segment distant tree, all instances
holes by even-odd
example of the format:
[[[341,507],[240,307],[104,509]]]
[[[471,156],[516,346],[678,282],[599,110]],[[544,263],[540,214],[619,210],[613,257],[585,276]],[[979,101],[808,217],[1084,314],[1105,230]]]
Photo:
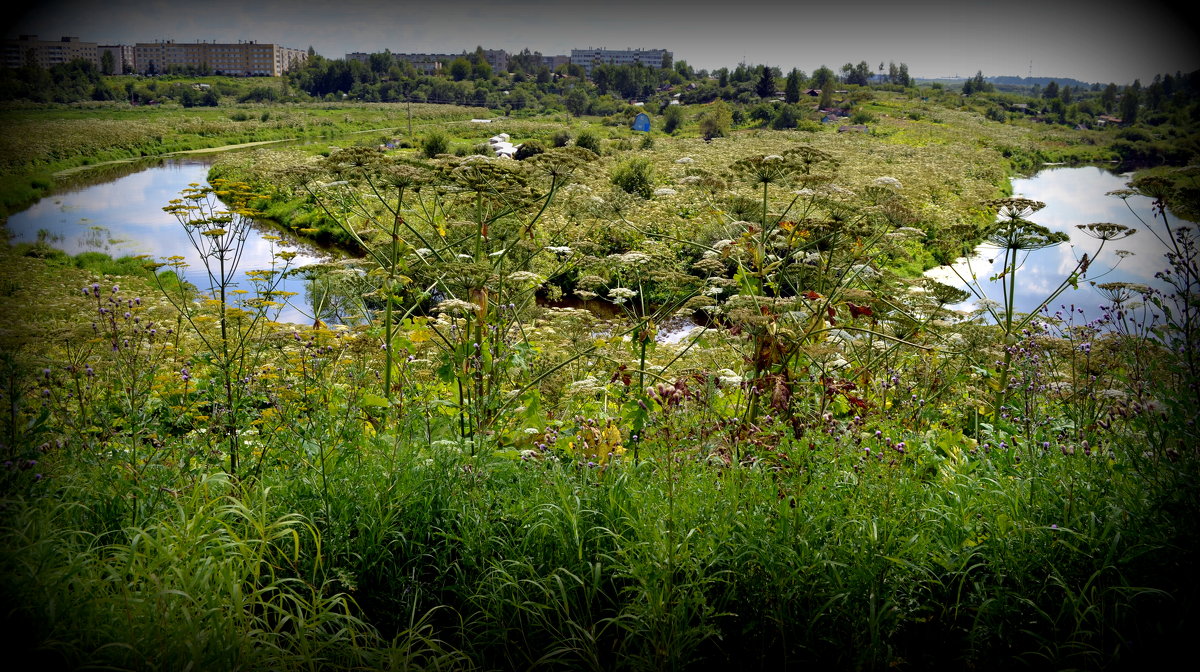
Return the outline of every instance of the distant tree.
[[[760,98],[767,98],[775,95],[776,91],[776,83],[770,68],[764,65],[761,68],[760,76],[755,88],[756,92]]]
[[[901,63],[899,66],[899,71],[897,83],[905,87],[909,87],[913,85],[913,80],[909,73],[908,67],[906,63]]]
[[[543,64],[543,58],[541,52],[531,52],[528,48],[524,48],[521,52],[511,55],[508,62],[508,66],[509,72],[516,73],[525,73],[532,74],[536,72],[536,68]]]
[[[1132,124],[1136,122],[1138,114],[1140,91],[1140,84],[1136,79],[1134,84],[1126,88],[1120,100],[1120,116],[1123,124]]]
[[[1042,97],[1047,100],[1054,99],[1059,97],[1059,86],[1056,81],[1051,80],[1045,87],[1042,94]]]
[[[791,104],[799,102],[801,94],[801,74],[797,69],[793,68],[789,73],[786,80],[784,94],[785,102]]]
[[[471,70],[471,65],[467,59],[461,57],[453,60],[450,65],[449,69],[449,73],[452,79],[456,81],[461,81],[469,77]]]
[[[830,88],[835,81],[835,73],[824,64],[813,73],[813,78],[812,87],[824,90]]]
[[[1118,89],[1115,83],[1109,83],[1100,96],[1100,100],[1102,107],[1106,113],[1110,113],[1114,110],[1118,96]]]
[[[1070,85],[1064,85],[1060,90],[1059,99],[1066,105],[1070,105],[1072,98],[1072,93]]]
[[[798,122],[798,118],[795,107],[789,103],[781,106],[771,122],[772,128],[779,130],[791,129],[796,127]]]
[[[975,93],[985,93],[994,91],[994,85],[986,80],[981,71],[977,71],[975,76],[965,81],[963,85],[963,94],[968,95]]]
[[[818,103],[818,109],[827,109],[831,108],[833,103],[832,94],[833,93],[831,87],[822,87]]]
[[[110,75],[114,74],[115,66],[114,57],[111,50],[106,49],[101,56],[101,73],[105,75]]]
[[[842,67],[843,81],[847,84],[851,84],[863,86],[868,85],[871,75],[870,67],[866,61],[862,61],[858,64],[854,65],[847,63]]]
[[[575,116],[581,116],[586,113],[590,105],[590,99],[587,93],[582,86],[575,86],[569,91],[564,100],[564,104],[568,111]]]
[[[372,72],[377,75],[382,75],[390,70],[394,62],[393,56],[389,50],[370,54],[368,58],[368,64]]]

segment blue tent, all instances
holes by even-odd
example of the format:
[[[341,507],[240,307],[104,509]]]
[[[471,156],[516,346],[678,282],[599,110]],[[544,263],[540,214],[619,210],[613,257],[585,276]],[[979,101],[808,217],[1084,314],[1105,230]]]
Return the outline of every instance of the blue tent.
[[[633,130],[638,131],[649,132],[651,129],[650,120],[647,114],[643,113],[639,113],[634,120],[632,127]]]

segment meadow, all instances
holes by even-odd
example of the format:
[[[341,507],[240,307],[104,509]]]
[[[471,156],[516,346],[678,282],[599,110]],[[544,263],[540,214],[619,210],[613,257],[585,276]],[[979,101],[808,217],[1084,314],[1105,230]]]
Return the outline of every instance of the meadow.
[[[1196,619],[1198,335],[1200,274],[1194,232],[1178,219],[1196,211],[1193,171],[1141,176],[1115,197],[1149,196],[1144,222],[1163,236],[1162,288],[1108,282],[1103,314],[1082,314],[1061,297],[1070,285],[1088,281],[1086,256],[1026,315],[1010,303],[1027,252],[1062,244],[1063,236],[1035,223],[1042,204],[1006,195],[1013,166],[1106,151],[1071,131],[997,124],[966,111],[880,97],[871,133],[743,128],[706,140],[691,119],[678,134],[636,134],[615,119],[507,118],[472,125],[468,108],[407,134],[403,106],[378,108],[391,132],[274,150],[233,153],[213,167],[212,179],[163,204],[209,261],[190,269],[177,258],[144,259],[141,273],[59,262],[7,246],[0,267],[4,404],[3,597],[10,648],[50,669],[510,670],[881,669],[1127,669],[1177,661]],[[338,263],[294,269],[285,245],[248,288],[232,284],[246,227],[261,216],[356,252]],[[971,294],[920,276],[986,239],[1004,251],[1006,288],[968,315],[946,309]],[[306,276],[312,324],[276,323],[282,273]],[[530,147],[518,161],[485,156],[488,135],[502,133]],[[1099,254],[1111,254],[1128,229],[1101,221],[1087,226]],[[222,142],[265,139],[220,130]]]

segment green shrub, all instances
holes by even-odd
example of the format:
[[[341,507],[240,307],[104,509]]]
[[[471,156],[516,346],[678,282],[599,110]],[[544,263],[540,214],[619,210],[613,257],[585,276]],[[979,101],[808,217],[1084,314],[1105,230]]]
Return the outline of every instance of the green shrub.
[[[515,153],[514,158],[518,160],[522,160],[545,152],[546,148],[542,142],[535,139],[531,139],[521,144]]]
[[[649,159],[644,157],[632,157],[621,162],[613,170],[611,177],[612,183],[628,193],[637,195],[646,198],[653,196],[655,179],[653,166]]]
[[[663,114],[663,125],[662,129],[665,133],[672,134],[682,126],[685,121],[683,111],[680,105],[668,105]]]
[[[575,146],[587,149],[599,155],[601,152],[599,139],[589,130],[585,129],[579,133],[575,140]]]
[[[448,137],[440,131],[435,130],[426,135],[421,142],[421,146],[422,152],[426,158],[432,159],[438,155],[447,153],[450,147],[450,142]]]

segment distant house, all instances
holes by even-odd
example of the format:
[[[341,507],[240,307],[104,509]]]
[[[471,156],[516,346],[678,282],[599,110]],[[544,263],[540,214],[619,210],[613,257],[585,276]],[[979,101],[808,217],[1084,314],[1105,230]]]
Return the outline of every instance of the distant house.
[[[1122,119],[1108,115],[1101,115],[1096,118],[1096,122],[1098,126],[1103,126],[1109,124],[1118,124],[1118,125],[1122,123]]]
[[[821,90],[819,89],[810,88],[805,91],[805,95],[812,97],[819,97],[821,94]]]

